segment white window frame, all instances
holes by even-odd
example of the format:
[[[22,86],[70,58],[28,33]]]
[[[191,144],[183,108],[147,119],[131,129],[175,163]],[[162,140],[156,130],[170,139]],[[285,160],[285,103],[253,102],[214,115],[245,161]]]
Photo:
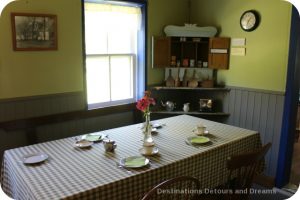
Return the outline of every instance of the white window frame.
[[[133,89],[133,98],[121,100],[95,103],[88,102],[88,96],[87,86],[88,82],[87,78],[88,78],[86,73],[84,77],[85,81],[85,91],[86,109],[95,109],[125,104],[131,104],[136,102],[136,100],[142,97],[144,93],[146,87],[147,63],[147,54],[146,50],[147,42],[146,38],[147,34],[146,20],[147,18],[147,0],[141,0],[141,2],[137,2],[134,0],[114,1],[108,1],[104,2],[104,3],[120,5],[138,7],[141,9],[140,28],[139,32],[137,36],[137,52],[133,53],[134,52],[124,52],[124,54],[135,54],[133,60],[132,58],[133,64],[133,73],[134,75],[132,91]],[[85,13],[85,3],[103,3],[103,1],[93,0],[84,0],[83,6],[83,10],[82,15],[84,21]],[[97,55],[97,53],[87,53],[83,47],[84,55],[85,59],[90,56]],[[85,41],[85,32],[83,32],[83,41]],[[84,70],[87,70],[86,65]],[[103,57],[105,53],[102,53]]]
[[[111,61],[111,57],[116,56],[127,56],[131,58],[132,66],[132,95],[133,97],[131,98],[119,100],[111,100],[111,85],[109,85],[110,93],[110,101],[96,103],[92,103],[88,104],[88,109],[93,109],[105,107],[120,105],[125,104],[132,103],[136,102],[137,98],[137,84],[136,86],[137,80],[137,66],[136,55],[134,54],[86,54],[86,58],[91,57],[109,57],[109,72],[111,71],[111,67],[110,63]],[[111,84],[111,74],[109,73],[109,78]]]

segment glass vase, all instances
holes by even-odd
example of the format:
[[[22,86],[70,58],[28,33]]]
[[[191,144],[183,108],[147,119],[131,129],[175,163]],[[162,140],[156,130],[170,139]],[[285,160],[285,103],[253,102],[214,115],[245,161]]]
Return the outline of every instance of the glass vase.
[[[144,137],[143,146],[147,147],[152,146],[154,146],[154,141],[152,137],[151,130],[152,132],[152,126],[150,122],[150,112],[146,113],[145,112],[145,116],[144,131]]]

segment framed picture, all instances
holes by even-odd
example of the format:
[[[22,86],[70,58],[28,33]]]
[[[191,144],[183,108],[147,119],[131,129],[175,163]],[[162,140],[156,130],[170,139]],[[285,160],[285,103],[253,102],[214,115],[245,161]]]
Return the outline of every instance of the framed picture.
[[[14,51],[26,51],[47,50],[57,50],[57,19],[56,15],[42,14],[20,13],[11,13],[12,32],[13,46]]]

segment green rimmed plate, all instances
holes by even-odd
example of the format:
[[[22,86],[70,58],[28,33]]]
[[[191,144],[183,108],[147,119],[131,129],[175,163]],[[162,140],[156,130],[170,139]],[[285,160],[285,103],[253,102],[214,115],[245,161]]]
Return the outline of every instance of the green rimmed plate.
[[[142,156],[133,156],[125,158],[124,158],[120,160],[120,165],[127,168],[140,168],[146,166],[150,163],[150,160]]]
[[[102,133],[98,132],[94,133],[92,133],[84,135],[80,138],[83,140],[86,140],[92,142],[98,142],[102,141],[105,137],[108,137]]]
[[[188,142],[192,144],[205,144],[211,141],[208,137],[200,136],[195,136],[187,138]]]

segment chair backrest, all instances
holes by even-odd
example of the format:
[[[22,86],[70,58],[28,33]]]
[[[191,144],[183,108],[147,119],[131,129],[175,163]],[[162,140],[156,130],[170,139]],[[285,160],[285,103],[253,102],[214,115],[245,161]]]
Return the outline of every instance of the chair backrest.
[[[149,191],[148,191],[142,199],[143,200],[148,200],[161,199],[165,200],[170,199],[184,199],[188,200],[189,199],[194,199],[196,195],[197,197],[197,192],[200,188],[200,184],[199,180],[193,177],[187,176],[182,176],[170,179],[169,179],[160,183],[154,187]]]
[[[229,170],[228,181],[229,185],[229,189],[233,189],[233,192],[238,190],[240,195],[243,196],[248,196],[249,192],[249,190],[251,187],[255,176],[263,165],[264,157],[270,148],[271,147],[271,143],[269,143],[258,149],[252,152],[236,155],[231,156],[227,161],[227,169]]]

